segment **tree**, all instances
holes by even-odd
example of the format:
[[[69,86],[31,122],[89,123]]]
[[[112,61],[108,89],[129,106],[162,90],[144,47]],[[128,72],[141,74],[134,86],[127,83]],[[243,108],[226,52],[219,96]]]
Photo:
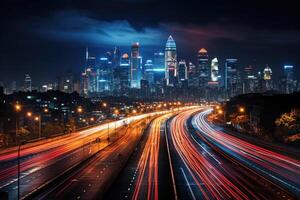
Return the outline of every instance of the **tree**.
[[[300,114],[298,112],[294,111],[293,111],[289,113],[285,113],[280,116],[281,117],[277,119],[276,118],[275,123],[277,127],[281,127],[288,130],[290,132],[292,132],[299,131],[300,127]]]

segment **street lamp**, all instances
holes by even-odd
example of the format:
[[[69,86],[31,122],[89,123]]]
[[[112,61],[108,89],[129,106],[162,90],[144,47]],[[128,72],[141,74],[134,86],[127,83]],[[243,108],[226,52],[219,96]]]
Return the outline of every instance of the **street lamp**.
[[[103,107],[107,107],[107,103],[103,102],[102,105]]]
[[[79,114],[83,112],[83,110],[81,106],[80,105],[77,109],[77,111]]]
[[[38,131],[39,135],[39,138],[41,138],[41,114],[40,116],[36,116],[35,115],[34,120],[39,123],[39,133]]]
[[[131,112],[134,114],[138,113],[137,112],[135,109]]]
[[[27,117],[31,117],[32,116],[32,112],[27,112]]]
[[[45,108],[44,111],[44,113],[48,113],[49,112],[48,108]]]
[[[244,113],[245,112],[245,108],[244,107],[240,107],[239,110],[240,113]]]
[[[17,144],[18,130],[18,115],[17,115],[21,110],[22,108],[20,104],[18,103],[13,107],[15,107],[16,115],[16,125],[15,129],[16,139],[16,146]]]

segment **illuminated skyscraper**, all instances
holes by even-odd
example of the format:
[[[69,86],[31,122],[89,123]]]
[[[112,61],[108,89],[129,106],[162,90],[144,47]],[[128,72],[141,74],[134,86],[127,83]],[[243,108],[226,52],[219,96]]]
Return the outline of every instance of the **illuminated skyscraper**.
[[[131,48],[131,70],[130,76],[131,84],[131,88],[140,88],[140,66],[139,49],[139,43],[134,43]]]
[[[172,36],[169,36],[169,37],[166,44],[165,51],[165,74],[166,82],[168,86],[174,86],[175,80],[175,78],[177,74],[177,55],[176,44]]]
[[[226,59],[225,66],[225,89],[227,97],[231,97],[237,95],[238,91],[238,79],[237,62],[239,60],[235,59]]]
[[[188,86],[191,87],[195,88],[199,86],[199,81],[197,73],[197,69],[195,65],[194,64],[190,62],[188,66]]]
[[[119,67],[120,65],[121,53],[118,47],[115,47],[113,54],[113,62],[112,60],[113,64],[113,68],[115,69]]]
[[[24,91],[27,92],[31,92],[32,90],[32,82],[31,78],[29,74],[25,74],[24,85]]]
[[[264,77],[263,77],[265,85],[264,83],[264,90],[271,90],[273,89],[272,82],[272,71],[271,69],[267,64],[264,70]]]
[[[146,62],[144,66],[145,72],[145,78],[148,82],[150,86],[154,83],[154,71],[153,64],[152,60],[146,60]]]
[[[186,62],[183,60],[181,60],[178,65],[178,78],[179,82],[182,81],[186,80],[187,78],[187,69]]]
[[[153,68],[154,74],[154,82],[157,83],[162,82],[162,80],[165,76],[165,57],[164,53],[160,52],[156,52],[155,54],[154,52]]]
[[[120,89],[122,93],[126,93],[130,87],[130,59],[128,54],[126,53],[124,54],[123,54],[121,58],[119,71],[120,77]]]
[[[284,73],[286,81],[285,82],[286,84],[285,89],[285,93],[292,93],[294,90],[294,66],[290,65],[285,65],[284,68]]]
[[[219,59],[215,58],[211,61],[211,81],[216,82],[218,82],[219,71],[218,67],[219,63],[218,65],[218,60]]]
[[[111,57],[111,53],[109,52],[107,52],[104,56],[100,57],[99,62],[99,66],[97,70],[97,87],[96,91],[102,93],[108,93],[113,90],[112,86],[113,74]]]
[[[198,63],[197,72],[199,79],[199,84],[200,88],[202,88],[206,86],[210,78],[210,69],[208,53],[206,49],[202,48],[198,51]]]

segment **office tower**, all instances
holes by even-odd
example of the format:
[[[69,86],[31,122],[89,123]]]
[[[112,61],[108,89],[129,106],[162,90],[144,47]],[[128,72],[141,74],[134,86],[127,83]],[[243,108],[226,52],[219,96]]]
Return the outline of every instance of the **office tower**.
[[[149,82],[147,80],[143,79],[142,78],[140,82],[141,87],[140,94],[142,98],[149,98],[150,96],[150,89]]]
[[[199,86],[199,81],[197,72],[197,68],[196,67],[193,63],[189,62],[188,71],[188,87],[192,87],[194,88]]]
[[[131,84],[131,88],[140,88],[140,64],[141,60],[139,54],[139,43],[134,43],[131,48],[131,72],[130,76]]]
[[[172,36],[169,36],[169,37],[166,43],[165,52],[165,74],[166,84],[169,86],[174,86],[175,80],[175,78],[177,74],[177,55],[176,44]]]
[[[284,76],[286,80],[285,89],[285,93],[287,93],[288,94],[293,92],[295,88],[294,85],[294,66],[290,65],[285,65],[284,68]]]
[[[111,57],[111,53],[109,52],[108,52],[102,57],[100,57],[99,62],[99,66],[97,70],[97,87],[96,91],[98,92],[107,94],[112,91],[113,70],[112,65]]]
[[[154,83],[161,83],[163,78],[165,77],[165,72],[166,74],[165,67],[165,57],[164,53],[160,52],[156,52],[155,54],[154,52],[153,68],[154,74]]]
[[[216,58],[212,59],[211,64],[211,81],[214,82],[218,82],[219,72],[218,64],[218,60],[219,59]]]
[[[254,77],[253,68],[251,65],[246,65],[248,66],[244,67],[244,71],[243,86],[243,93],[251,93],[255,92],[256,88],[257,77],[255,75]]]
[[[226,97],[232,97],[238,94],[238,79],[237,62],[239,60],[235,59],[226,59],[225,64],[225,87]]]
[[[178,76],[178,81],[181,82],[187,79],[187,66],[185,61],[183,60],[181,60],[178,65],[178,74],[177,78]]]
[[[145,70],[144,75],[145,73],[144,79],[147,80],[150,86],[154,84],[154,71],[153,64],[152,60],[146,60],[146,62],[144,66],[144,72]]]
[[[31,92],[32,90],[32,82],[31,78],[29,74],[25,74],[24,85],[24,91],[27,92]]]
[[[128,54],[126,53],[124,54],[123,54],[120,60],[120,65],[115,72],[116,79],[115,80],[115,85],[114,89],[116,93],[116,95],[120,94],[122,95],[126,95],[130,87],[130,59]]]
[[[206,49],[202,48],[198,51],[197,61],[198,60],[197,72],[199,79],[199,87],[201,88],[205,88],[207,85],[210,78],[210,69],[208,53]]]
[[[92,56],[90,56],[88,48],[86,48],[86,58],[85,69],[90,68],[93,70],[95,70],[96,66],[96,57]]]
[[[272,71],[271,69],[267,64],[264,70],[264,74],[263,78],[264,82],[264,90],[266,91],[271,90],[273,89],[272,82]]]
[[[121,53],[118,47],[115,47],[114,51],[113,52],[113,57],[112,61],[113,69],[115,69],[119,67],[120,66],[121,54]]]
[[[89,93],[93,93],[97,92],[97,68],[96,57],[90,55],[89,50],[90,49],[86,48],[85,58],[85,62],[84,71],[82,74],[82,86],[83,86],[82,90],[83,96],[87,97]],[[62,84],[59,84],[60,86],[58,86],[61,91],[61,85]]]

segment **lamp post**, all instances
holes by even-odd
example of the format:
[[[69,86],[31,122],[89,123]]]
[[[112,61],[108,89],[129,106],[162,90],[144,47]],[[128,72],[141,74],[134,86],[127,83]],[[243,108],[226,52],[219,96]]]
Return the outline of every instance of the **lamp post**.
[[[240,113],[244,113],[245,112],[245,108],[244,107],[240,107],[239,110]]]
[[[79,106],[76,111],[76,112],[80,117],[80,115],[83,111],[83,110],[82,106]],[[76,131],[76,130],[77,126],[76,128],[77,122],[77,117],[75,117],[74,130],[75,133]]]
[[[15,129],[16,141],[16,145],[18,142],[17,143],[18,131],[18,114],[21,110],[22,108],[20,104],[18,103],[13,107],[15,107],[16,115],[16,122],[15,126],[16,125]]]
[[[39,138],[41,138],[41,115],[40,114],[33,119],[37,122],[38,122],[39,132],[38,130]]]

